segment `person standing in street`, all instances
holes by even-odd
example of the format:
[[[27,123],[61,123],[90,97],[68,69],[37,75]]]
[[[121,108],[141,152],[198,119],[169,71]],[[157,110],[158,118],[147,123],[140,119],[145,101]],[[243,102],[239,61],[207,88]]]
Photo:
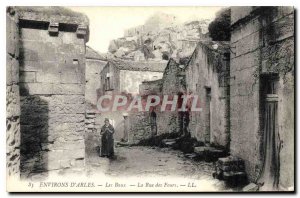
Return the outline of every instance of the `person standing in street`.
[[[113,135],[115,131],[113,127],[109,122],[109,119],[107,118],[105,118],[105,124],[102,126],[100,134],[101,136],[101,144],[100,157],[106,157],[110,158],[114,156],[114,142]]]

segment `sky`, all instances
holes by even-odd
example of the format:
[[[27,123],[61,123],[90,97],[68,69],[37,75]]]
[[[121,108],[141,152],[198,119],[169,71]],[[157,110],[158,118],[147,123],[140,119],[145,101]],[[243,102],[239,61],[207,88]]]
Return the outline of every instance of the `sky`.
[[[86,44],[91,47],[97,51],[103,53],[107,52],[110,41],[117,38],[123,37],[124,33],[124,30],[133,27],[144,24],[147,19],[154,14],[158,12],[175,15],[179,21],[183,22],[194,19],[213,19],[217,11],[218,11],[223,7],[68,7],[71,9],[83,13],[87,15],[90,21],[90,33],[89,42]]]

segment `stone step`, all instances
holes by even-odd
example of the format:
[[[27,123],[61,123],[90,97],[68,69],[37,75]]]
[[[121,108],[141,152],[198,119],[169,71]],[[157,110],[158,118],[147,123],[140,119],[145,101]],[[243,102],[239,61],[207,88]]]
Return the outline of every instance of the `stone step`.
[[[96,110],[90,109],[86,109],[86,114],[96,114],[97,113]]]
[[[176,139],[163,139],[162,142],[162,146],[169,147],[173,147],[176,143]]]
[[[94,119],[86,119],[85,122],[87,124],[93,123],[94,125],[95,121]]]
[[[94,114],[85,114],[85,117],[88,118],[95,118],[97,116]]]
[[[204,158],[205,160],[210,161],[216,161],[220,158],[226,156],[227,154],[224,150],[209,146],[199,146],[201,147],[196,147],[194,148],[194,152],[198,155]]]
[[[225,172],[228,171],[243,171],[245,170],[245,166],[243,165],[227,165],[219,166],[221,165],[216,165],[218,169],[219,169]]]
[[[226,172],[223,172],[222,177],[223,181],[224,179],[225,181],[228,185],[235,186],[239,186],[243,185],[247,183],[247,176],[245,172],[243,171],[230,171]]]
[[[198,159],[198,155],[195,153],[188,153],[184,155],[185,157],[189,159],[196,160]]]
[[[242,171],[230,171],[226,172],[223,172],[223,176],[226,181],[226,178],[238,176],[246,176],[246,173]]]
[[[216,164],[217,166],[218,167],[224,170],[225,168],[225,167],[229,166],[231,167],[235,167],[239,169],[241,169],[245,168],[245,164],[243,160],[237,157],[231,156],[230,156],[223,158],[219,158]]]

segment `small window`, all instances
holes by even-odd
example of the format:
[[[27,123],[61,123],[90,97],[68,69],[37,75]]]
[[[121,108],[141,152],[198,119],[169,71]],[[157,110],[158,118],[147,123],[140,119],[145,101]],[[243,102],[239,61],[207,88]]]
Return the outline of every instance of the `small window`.
[[[106,91],[111,90],[113,90],[113,81],[111,80],[113,80],[112,76],[108,75],[105,79],[105,89]]]
[[[79,63],[78,59],[73,59],[73,63],[74,65],[78,65]]]
[[[205,87],[206,91],[206,95],[207,99],[209,99],[210,101],[211,97],[211,88],[209,87]]]
[[[106,90],[110,90],[110,77],[106,77],[105,82],[105,88]]]

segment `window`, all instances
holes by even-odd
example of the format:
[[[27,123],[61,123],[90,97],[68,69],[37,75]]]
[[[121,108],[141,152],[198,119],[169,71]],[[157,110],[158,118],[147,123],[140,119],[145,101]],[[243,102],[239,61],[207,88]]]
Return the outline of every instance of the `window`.
[[[106,77],[105,82],[105,89],[108,90],[110,89],[110,77]]]
[[[73,59],[73,63],[74,65],[78,65],[79,63],[78,59]]]
[[[261,85],[262,93],[263,95],[270,94],[277,94],[278,86],[279,77],[278,74],[266,74],[261,76]]]
[[[111,90],[113,90],[113,77],[112,79],[113,76],[109,73],[108,72],[105,78],[105,85],[104,86],[106,91]]]

